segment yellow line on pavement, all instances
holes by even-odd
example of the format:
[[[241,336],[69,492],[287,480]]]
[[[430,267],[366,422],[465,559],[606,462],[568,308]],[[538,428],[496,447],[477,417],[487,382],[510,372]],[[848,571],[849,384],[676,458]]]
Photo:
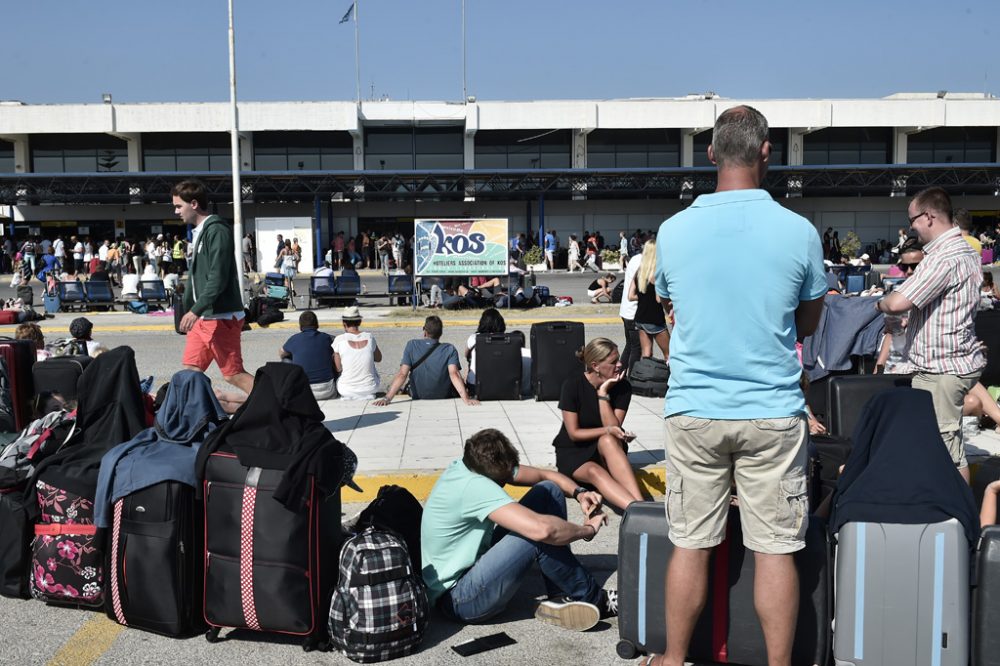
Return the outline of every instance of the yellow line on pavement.
[[[101,657],[110,647],[124,627],[113,622],[102,614],[95,615],[81,626],[76,632],[47,663],[47,666],[88,666]]]
[[[441,472],[404,472],[355,476],[354,480],[362,490],[361,494],[345,486],[342,490],[342,502],[347,503],[362,503],[374,500],[379,488],[385,485],[397,485],[406,488],[420,501],[426,500],[429,495]],[[655,497],[664,495],[666,486],[664,466],[658,466],[636,469],[635,474],[641,490],[646,494]],[[531,488],[519,486],[508,486],[504,489],[513,497],[518,500]]]

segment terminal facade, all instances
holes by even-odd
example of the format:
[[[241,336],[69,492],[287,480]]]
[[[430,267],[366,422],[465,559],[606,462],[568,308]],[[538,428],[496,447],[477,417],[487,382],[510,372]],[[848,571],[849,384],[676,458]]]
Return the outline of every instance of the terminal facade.
[[[819,230],[855,231],[864,243],[895,239],[897,230],[907,225],[905,197],[928,185],[944,185],[984,228],[1000,222],[1000,100],[990,95],[940,92],[893,95],[882,99],[806,100],[735,100],[709,94],[667,99],[500,101],[241,102],[238,106],[244,225],[252,231],[256,217],[310,217],[321,247],[336,233],[411,231],[414,217],[507,217],[513,233],[554,230],[563,242],[569,234],[598,229],[610,241],[621,232],[653,229],[699,194],[714,189],[714,170],[705,156],[716,117],[730,106],[748,102],[768,117],[774,149],[766,188],[787,206],[812,220]],[[232,215],[230,109],[227,103],[115,104],[42,105],[0,101],[0,214],[18,237],[87,234],[95,238],[181,231],[171,213],[169,186],[193,174],[207,181],[220,215]]]

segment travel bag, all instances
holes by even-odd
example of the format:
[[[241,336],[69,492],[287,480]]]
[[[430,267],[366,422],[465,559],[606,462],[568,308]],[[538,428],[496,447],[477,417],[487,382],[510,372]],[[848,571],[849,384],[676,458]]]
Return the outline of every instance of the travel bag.
[[[8,375],[11,402],[14,414],[14,427],[10,432],[18,432],[26,428],[31,421],[32,411],[32,402],[35,392],[32,376],[32,368],[35,363],[36,355],[35,343],[30,340],[17,340],[6,337],[0,337],[0,357],[4,360]]]
[[[532,362],[531,373],[531,384],[536,400],[558,400],[565,380],[571,378],[583,368],[575,353],[585,346],[585,329],[583,323],[564,321],[533,323],[529,332]]]
[[[355,525],[355,530],[360,532],[367,527],[374,527],[381,530],[394,532],[402,538],[406,545],[415,571],[422,572],[420,529],[422,517],[422,505],[406,488],[395,485],[386,485],[379,488],[376,498],[361,512]]]
[[[983,528],[976,555],[975,566],[976,576],[972,602],[972,664],[976,666],[1000,666],[1000,632],[996,631],[1000,623],[1000,526],[992,525]]]
[[[669,539],[664,503],[658,502],[634,502],[627,508],[619,530],[618,559],[619,640],[616,651],[624,659],[633,659],[640,653],[662,654],[666,646],[664,582],[673,546]],[[763,635],[753,603],[754,554],[744,547],[738,508],[729,511],[725,541],[714,549],[709,563],[709,586],[707,603],[695,627],[687,657],[696,662],[733,663],[754,666],[768,664]],[[828,663],[830,647],[830,570],[825,521],[810,515],[805,548],[794,554],[800,585],[799,610],[791,664],[824,666]]]
[[[970,610],[969,545],[962,527],[956,519],[938,523],[910,525],[868,522],[847,522],[836,534],[836,565],[834,660],[837,666],[893,664],[925,664],[965,666],[969,663],[969,624]]]
[[[54,357],[34,364],[32,371],[35,392],[39,394],[46,393],[58,393],[65,399],[71,401],[77,400],[78,394],[78,382],[84,371],[94,358],[86,355],[74,355],[70,356]]]
[[[979,380],[984,386],[991,386],[1000,385],[1000,310],[983,310],[976,313],[974,328],[976,337],[985,345],[986,366],[983,370]]]
[[[521,351],[524,346],[524,335],[520,331],[511,333],[477,334],[475,343],[476,363],[476,397],[480,400],[519,400],[521,393],[522,371]]]
[[[669,365],[661,359],[650,357],[645,357],[639,359],[632,367],[629,377],[629,381],[633,395],[662,398],[666,395],[670,373]]]
[[[180,323],[187,311],[184,306],[183,293],[175,290],[171,296],[171,307],[172,307],[175,332],[182,335],[186,335],[186,332],[182,331],[180,327]]]
[[[218,642],[220,629],[228,627],[289,634],[304,637],[303,649],[312,650],[326,641],[326,618],[337,577],[337,557],[342,542],[340,486],[343,481],[343,446],[323,425],[324,416],[311,392],[304,370],[299,365],[271,362],[258,370],[250,397],[231,419],[216,430],[199,450],[196,468],[204,510],[205,539],[204,556],[204,617],[210,628],[205,637],[211,642]]]
[[[883,374],[879,375],[851,375],[831,376],[828,382],[826,417],[828,434],[835,437],[850,437],[867,402],[875,395],[891,388],[910,386],[911,376]]]

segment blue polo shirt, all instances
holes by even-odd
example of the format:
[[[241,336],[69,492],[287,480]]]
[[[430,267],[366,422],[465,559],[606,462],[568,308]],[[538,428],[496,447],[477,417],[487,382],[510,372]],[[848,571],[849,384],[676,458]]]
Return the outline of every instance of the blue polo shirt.
[[[316,329],[306,329],[289,338],[283,346],[284,350],[292,355],[291,361],[303,367],[311,384],[315,384],[327,382],[334,378],[332,340],[331,336]]]
[[[545,235],[544,239],[545,243],[545,251],[553,252],[557,249],[557,245],[555,236],[550,232]]]
[[[805,412],[805,401],[798,382],[802,371],[795,350],[796,332],[794,314],[801,301],[820,299],[827,290],[820,239],[811,222],[779,205],[763,190],[735,190],[699,196],[690,207],[663,222],[657,236],[657,294],[674,302],[676,323],[670,342],[671,380],[665,403],[665,416],[680,414],[712,419],[748,419],[789,417]]]

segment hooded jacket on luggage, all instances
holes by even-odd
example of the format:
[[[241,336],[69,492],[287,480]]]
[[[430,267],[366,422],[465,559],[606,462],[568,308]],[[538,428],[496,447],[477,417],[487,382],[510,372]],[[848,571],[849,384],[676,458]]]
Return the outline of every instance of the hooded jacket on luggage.
[[[165,399],[157,414],[154,426],[144,430],[131,440],[113,448],[102,458],[95,500],[95,525],[106,528],[110,523],[111,507],[120,498],[164,481],[176,481],[194,487],[197,482],[195,474],[195,462],[198,450],[208,435],[226,420],[226,415],[215,396],[209,379],[201,372],[183,370],[176,373],[171,380]]]

